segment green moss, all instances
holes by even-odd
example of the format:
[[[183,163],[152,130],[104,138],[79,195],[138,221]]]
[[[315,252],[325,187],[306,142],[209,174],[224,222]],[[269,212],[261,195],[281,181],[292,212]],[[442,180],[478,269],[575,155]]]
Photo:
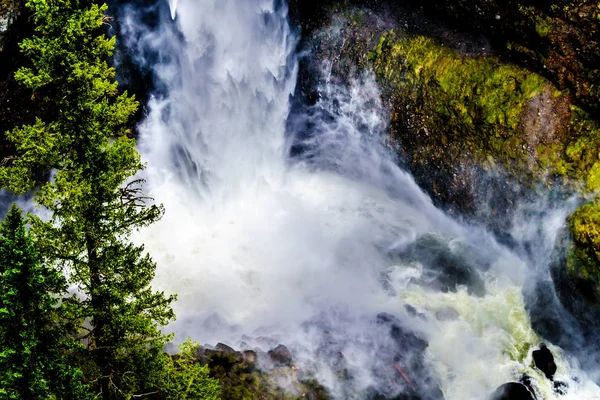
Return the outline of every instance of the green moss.
[[[565,149],[562,162],[565,168],[564,175],[569,176],[582,181],[586,183],[586,189],[591,192],[598,192],[600,189],[600,165],[598,165],[600,144],[600,125],[595,121],[583,110],[575,106],[571,106],[571,118],[569,128],[569,137],[565,145]]]
[[[600,201],[595,201],[579,208],[569,219],[569,226],[573,239],[573,244],[568,253],[567,260],[568,271],[570,275],[576,282],[580,292],[590,301],[594,303],[598,303],[600,299]]]
[[[450,49],[439,44],[432,38],[422,36],[402,37],[391,31],[381,37],[376,50],[370,55],[375,70],[380,79],[393,93],[400,106],[418,115],[426,129],[437,133],[431,137],[433,147],[440,143],[433,143],[439,139],[442,146],[459,144],[465,146],[480,159],[486,159],[489,155],[505,164],[515,161],[518,165],[528,156],[523,147],[521,120],[522,114],[530,99],[540,94],[549,83],[542,77],[515,66],[504,64],[494,57],[467,58]]]
[[[539,16],[535,18],[535,27],[536,31],[540,37],[546,37],[550,33],[552,20],[546,17],[546,18]]]
[[[209,367],[211,378],[216,379],[220,383],[223,399],[232,400],[290,400],[302,398],[311,398],[317,400],[325,400],[330,398],[325,388],[319,384],[316,380],[302,379],[297,369],[291,366],[282,366],[267,370],[260,370],[255,363],[245,360],[242,354],[238,352],[232,352],[209,350],[203,350],[198,357]]]

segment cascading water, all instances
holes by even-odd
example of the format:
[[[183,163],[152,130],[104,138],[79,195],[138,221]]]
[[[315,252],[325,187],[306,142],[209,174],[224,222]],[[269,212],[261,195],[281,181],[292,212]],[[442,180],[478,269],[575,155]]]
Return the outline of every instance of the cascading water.
[[[424,398],[441,398],[462,400],[486,398],[500,384],[518,379],[524,372],[533,378],[534,389],[546,399],[600,399],[600,389],[578,370],[576,361],[551,344],[558,363],[557,378],[569,385],[567,395],[559,396],[540,372],[532,368],[531,350],[542,340],[531,329],[521,289],[530,272],[546,268],[549,250],[567,211],[557,209],[549,223],[537,230],[540,256],[525,260],[500,245],[483,229],[461,225],[437,209],[408,174],[398,168],[384,144],[386,114],[380,102],[377,86],[369,76],[359,77],[347,88],[329,81],[321,88],[322,98],[301,117],[312,130],[302,141],[303,153],[292,159],[289,155],[294,136],[294,124],[286,124],[296,80],[296,39],[288,25],[285,5],[273,0],[170,0],[172,22],[166,19],[152,32],[131,15],[123,32],[136,38],[140,60],[150,48],[160,90],[149,104],[150,113],[141,127],[140,148],[148,164],[147,175],[150,194],[167,209],[163,220],[139,234],[159,265],[154,286],[180,296],[174,308],[179,319],[169,327],[180,340],[189,336],[207,343],[226,342],[236,347],[257,345],[252,339],[263,335],[290,346],[301,368],[313,370],[336,398],[363,398],[369,388],[389,396],[415,389]],[[395,315],[395,322],[428,342],[422,363],[409,341],[401,356],[389,358],[390,335],[379,322],[391,319]],[[341,353],[353,378],[351,385],[337,377],[328,361],[319,357],[326,342]]]

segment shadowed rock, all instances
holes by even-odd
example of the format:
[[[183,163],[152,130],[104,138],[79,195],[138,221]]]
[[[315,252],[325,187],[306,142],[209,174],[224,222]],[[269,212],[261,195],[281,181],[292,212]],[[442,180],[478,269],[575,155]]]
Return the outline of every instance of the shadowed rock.
[[[553,380],[553,377],[556,372],[557,367],[554,361],[554,358],[551,352],[544,343],[542,343],[539,350],[535,350],[532,354],[536,367],[542,371],[548,379]]]
[[[291,353],[287,347],[283,345],[278,345],[277,347],[269,351],[268,354],[271,360],[276,364],[287,366],[290,366],[292,363],[292,357]]]
[[[495,391],[490,400],[535,400],[531,393],[523,384],[514,382],[510,382],[505,384],[501,386]]]

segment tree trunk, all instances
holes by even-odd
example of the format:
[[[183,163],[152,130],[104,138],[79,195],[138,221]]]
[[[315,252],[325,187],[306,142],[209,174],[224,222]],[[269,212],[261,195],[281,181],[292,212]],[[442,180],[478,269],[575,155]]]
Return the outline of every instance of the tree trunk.
[[[92,326],[93,350],[92,349],[93,358],[100,370],[101,377],[98,382],[99,388],[102,394],[103,400],[111,400],[110,381],[111,370],[109,363],[108,350],[110,343],[107,343],[105,336],[105,329],[107,322],[104,317],[105,313],[104,306],[105,300],[100,291],[102,284],[102,272],[100,269],[98,257],[94,239],[91,234],[86,234],[86,242],[90,275],[91,310],[93,317],[91,322]]]

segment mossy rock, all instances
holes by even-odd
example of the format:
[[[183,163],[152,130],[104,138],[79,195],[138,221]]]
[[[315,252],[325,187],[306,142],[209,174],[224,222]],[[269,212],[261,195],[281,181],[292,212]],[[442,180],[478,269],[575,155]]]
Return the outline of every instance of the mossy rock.
[[[352,7],[345,2],[331,6],[327,19],[328,27],[315,34],[312,49],[317,59],[325,61],[333,74],[343,77],[369,70],[375,72],[382,91],[382,98],[391,110],[390,134],[397,144],[402,159],[417,181],[441,207],[465,215],[477,212],[480,199],[487,206],[485,218],[497,214],[497,220],[508,221],[512,203],[538,187],[565,186],[593,200],[600,189],[600,124],[586,108],[583,93],[575,94],[568,84],[544,70],[526,68],[521,64],[508,62],[506,57],[489,53],[465,52],[448,46],[448,41],[440,40],[441,35],[410,34],[415,30],[397,23],[391,28],[389,20],[369,9]],[[571,236],[576,239],[572,245],[578,256],[571,259],[570,270],[576,280],[587,279],[596,286],[595,276],[600,276],[583,255],[600,242],[594,235],[584,234],[600,227],[600,219],[590,219],[588,209],[598,207],[593,203],[570,217]],[[556,8],[550,4],[542,10],[521,6],[512,0],[500,19],[509,12],[521,15],[520,31],[547,41],[556,40],[557,30],[566,23],[564,18],[576,11]],[[474,20],[493,16],[495,26],[508,22],[496,20],[492,0],[489,10],[485,9]],[[472,5],[470,0],[455,2],[453,12],[463,11]],[[587,18],[591,15],[587,4],[577,18]],[[571,33],[577,37],[596,34],[586,28],[584,33]],[[579,260],[584,260],[580,267],[572,267]],[[502,226],[492,228],[501,232]],[[545,42],[549,49],[554,44]],[[509,37],[516,44],[514,36]]]
[[[365,7],[377,13],[404,17],[415,12],[426,17],[420,18],[408,29],[413,33],[422,33],[426,30],[434,31],[436,26],[446,25],[445,33],[434,32],[434,36],[454,36],[459,32],[471,37],[484,36],[495,52],[509,60],[546,77],[562,90],[566,90],[574,103],[592,113],[600,110],[600,10],[597,0],[555,0],[541,1],[519,0],[432,0],[424,2],[420,0],[407,0],[400,2],[393,0],[290,0],[291,18],[309,34],[328,23],[328,16],[332,10],[343,13],[355,7]]]
[[[435,39],[420,35],[414,36],[393,29],[382,35],[377,46],[368,57],[392,109],[391,136],[398,142],[404,159],[420,185],[442,206],[469,214],[478,207],[473,190],[473,182],[488,171],[500,168],[519,185],[526,189],[547,181],[547,171],[556,169],[568,140],[568,132],[571,116],[568,98],[543,77],[519,67],[505,63],[493,56],[468,57],[439,43]],[[499,194],[505,195],[507,189],[499,182]]]
[[[517,66],[504,63],[496,57],[466,57],[437,43],[434,39],[422,36],[402,36],[391,30],[382,36],[377,47],[370,58],[381,83],[392,99],[394,132],[414,169],[424,165],[437,170],[449,172],[446,182],[451,182],[472,166],[487,168],[500,166],[520,183],[532,186],[542,183],[548,186],[566,182],[568,186],[593,199],[600,190],[600,124],[583,109],[571,103],[569,95],[541,76]],[[571,255],[568,260],[569,272],[584,296],[596,305],[600,302],[600,201],[595,201],[577,210],[568,220],[573,240]],[[456,197],[464,201],[466,195],[462,194]],[[437,186],[428,190],[434,194]]]
[[[219,380],[221,386],[224,399],[233,400],[292,400],[296,399],[319,400],[328,400],[330,397],[326,389],[315,380],[305,376],[293,365],[276,365],[266,369],[259,368],[259,358],[268,357],[267,353],[256,353],[252,351],[241,353],[223,345],[218,345],[215,350],[200,348],[196,353],[196,357],[200,363],[209,367],[211,377]]]
[[[580,293],[592,304],[600,304],[600,202],[596,201],[585,205],[576,210],[569,218],[569,227],[572,237],[572,244],[567,253],[567,264],[569,276],[573,279]]]
[[[600,8],[596,0],[556,0],[534,2],[519,0],[498,1],[456,0],[438,0],[430,2],[425,6],[436,16],[461,28],[474,30],[488,36],[500,51],[504,47],[508,55],[515,61],[545,75],[561,89],[568,89],[575,103],[592,112],[600,110],[600,46]]]

